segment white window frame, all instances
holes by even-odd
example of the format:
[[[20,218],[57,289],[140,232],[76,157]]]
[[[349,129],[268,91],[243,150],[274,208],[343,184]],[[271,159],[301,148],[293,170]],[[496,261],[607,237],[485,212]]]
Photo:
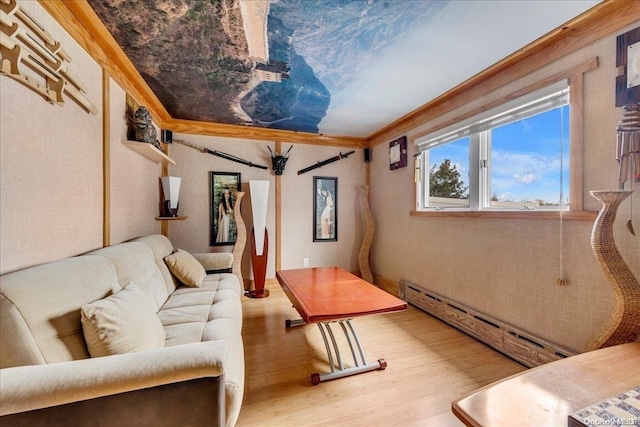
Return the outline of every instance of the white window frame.
[[[415,139],[418,152],[416,163],[416,209],[423,212],[430,211],[532,211],[568,211],[570,206],[548,206],[532,207],[524,205],[518,208],[491,207],[490,173],[491,169],[491,152],[490,129],[502,125],[515,122],[565,105],[570,106],[569,98],[570,88],[569,79],[563,79],[550,85],[529,93],[523,96],[434,132]],[[429,195],[429,173],[430,169],[429,150],[463,138],[469,137],[469,180],[468,184],[469,206],[461,207],[436,207],[428,205]],[[566,142],[571,153],[570,137]],[[567,164],[573,164],[567,158]],[[569,182],[569,189],[573,183]]]

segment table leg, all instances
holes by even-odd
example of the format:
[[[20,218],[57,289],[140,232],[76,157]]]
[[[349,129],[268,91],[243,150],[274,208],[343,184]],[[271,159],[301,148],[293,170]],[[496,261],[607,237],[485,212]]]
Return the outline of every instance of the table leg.
[[[299,318],[301,319],[287,319],[285,322],[286,327],[289,328],[297,326],[301,326],[306,324],[306,323],[303,319]]]
[[[351,319],[338,321],[349,345],[355,366],[345,368],[342,359],[339,348],[332,330],[330,324],[335,322],[321,322],[317,323],[321,333],[325,346],[331,371],[326,373],[315,373],[311,375],[312,384],[316,385],[324,381],[328,381],[374,370],[384,370],[388,364],[383,358],[374,363],[367,363],[364,354],[360,341],[351,323]],[[336,362],[338,363],[334,363],[334,355]]]

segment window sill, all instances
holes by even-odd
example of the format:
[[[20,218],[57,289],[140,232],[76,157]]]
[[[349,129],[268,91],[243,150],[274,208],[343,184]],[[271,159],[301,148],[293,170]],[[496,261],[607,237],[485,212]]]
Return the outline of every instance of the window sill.
[[[447,217],[462,218],[510,219],[560,220],[561,216],[563,220],[588,221],[595,221],[598,211],[506,211],[419,211],[411,210],[409,216],[422,217],[438,217],[443,218]]]

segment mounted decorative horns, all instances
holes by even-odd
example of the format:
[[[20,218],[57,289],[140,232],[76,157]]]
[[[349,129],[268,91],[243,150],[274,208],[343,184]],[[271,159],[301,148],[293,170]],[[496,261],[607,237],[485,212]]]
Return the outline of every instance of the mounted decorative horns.
[[[289,157],[289,153],[294,145],[290,145],[292,146],[283,154],[278,153],[274,153],[269,146],[267,146],[271,154],[272,165],[275,175],[281,175],[284,171],[286,163]]]

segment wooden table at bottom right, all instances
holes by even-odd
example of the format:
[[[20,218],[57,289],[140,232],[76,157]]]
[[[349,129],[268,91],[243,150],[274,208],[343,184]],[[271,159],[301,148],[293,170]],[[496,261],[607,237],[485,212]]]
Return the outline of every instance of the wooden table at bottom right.
[[[570,414],[631,389],[640,385],[640,341],[601,349],[573,356],[530,369],[479,389],[467,396],[453,402],[452,411],[465,425],[474,427],[539,426],[551,427],[568,425],[568,418]]]

